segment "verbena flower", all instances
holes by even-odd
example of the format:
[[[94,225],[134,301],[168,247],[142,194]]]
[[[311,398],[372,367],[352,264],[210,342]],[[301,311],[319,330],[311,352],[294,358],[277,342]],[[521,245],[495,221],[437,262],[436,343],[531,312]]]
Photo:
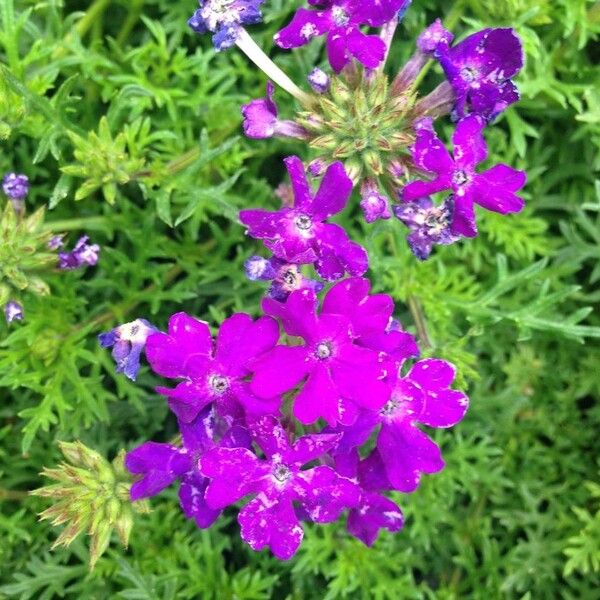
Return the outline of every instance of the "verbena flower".
[[[200,7],[188,21],[191,28],[198,34],[203,34],[209,32],[213,32],[213,46],[219,51],[227,49],[235,44],[240,33],[240,29],[244,26],[258,23],[262,21],[262,15],[260,11],[260,6],[265,0],[199,0]]]
[[[363,248],[349,239],[344,229],[337,225],[325,222],[328,218],[342,210],[345,206],[352,190],[352,184],[341,163],[334,163],[327,170],[317,192],[313,197],[301,160],[297,157],[290,157],[285,160],[294,191],[294,207],[286,207],[274,212],[263,210],[241,210],[240,219],[248,228],[248,233],[253,237],[265,240],[265,246],[271,250],[275,256],[290,263],[299,264],[314,264],[318,273],[323,279],[332,280],[339,279],[347,272],[353,275],[361,275],[368,269],[368,260],[366,252]]]
[[[131,473],[142,476],[131,486],[130,497],[134,501],[155,496],[176,481],[180,480],[179,499],[182,510],[188,519],[193,519],[199,528],[209,528],[221,513],[220,509],[212,509],[206,503],[204,496],[209,481],[198,470],[198,459],[204,452],[217,446],[215,439],[217,426],[212,408],[207,406],[191,423],[178,422],[182,437],[182,446],[178,447],[171,444],[152,442],[147,442],[127,453],[125,460],[125,466]],[[218,442],[219,446],[229,448],[250,448],[251,440],[249,434],[245,428],[236,425],[227,429]]]
[[[298,266],[274,257],[268,259],[258,256],[252,256],[245,263],[245,269],[246,275],[250,280],[255,281],[259,280],[272,282],[266,296],[279,301],[285,301],[291,292],[304,289],[308,289],[318,293],[323,289],[324,284],[306,277],[302,274]]]
[[[3,177],[2,184],[3,191],[10,200],[24,200],[29,191],[29,180],[27,176],[23,174],[9,173]]]
[[[369,182],[363,186],[361,195],[360,206],[363,212],[366,223],[371,223],[379,219],[388,219],[392,216],[389,205],[389,199],[384,195],[379,192],[377,186]]]
[[[344,509],[355,504],[359,496],[358,486],[349,479],[341,476],[328,466],[305,467],[333,447],[338,439],[338,435],[327,434],[302,436],[292,445],[288,440],[287,433],[276,418],[266,416],[250,424],[250,429],[255,441],[265,455],[265,460],[260,459],[251,450],[240,448],[215,448],[202,455],[199,460],[200,472],[211,479],[205,494],[206,503],[215,509],[221,509],[250,494],[256,494],[255,498],[243,507],[238,516],[242,538],[256,551],[268,546],[278,559],[287,560],[295,554],[303,538],[303,531],[295,511],[294,503],[298,503],[314,522],[325,523],[336,520]]]
[[[324,298],[322,312],[317,316],[317,296],[309,290],[293,292],[284,305],[265,299],[262,306],[266,313],[279,317],[287,335],[302,338],[303,344],[291,346],[278,345],[251,364],[254,374],[250,388],[260,397],[266,397],[290,391],[302,384],[294,399],[293,412],[301,423],[310,424],[322,417],[333,426],[337,422],[354,423],[360,407],[380,408],[390,399],[391,389],[385,379],[397,369],[403,359],[413,353],[413,348],[401,332],[387,333],[386,329],[393,306],[390,298],[382,295],[368,297],[368,282],[364,280],[346,280],[335,285]]]
[[[359,28],[363,25],[377,27],[398,17],[399,12],[408,4],[407,0],[307,0],[317,10],[298,9],[290,23],[275,35],[274,40],[278,46],[287,49],[303,46],[316,36],[327,35],[327,50],[329,61],[333,69],[339,73],[350,61],[353,56],[367,68],[376,68],[384,59],[386,51],[386,44],[378,35],[366,35]]]
[[[267,94],[265,98],[258,99],[254,100],[249,103],[242,106],[243,124],[244,131],[247,137],[254,139],[262,139],[275,136],[286,137],[305,138],[308,134],[303,128],[293,121],[278,119],[278,111],[277,106],[274,101],[274,86],[271,82],[267,82]]]
[[[17,320],[21,321],[24,317],[24,313],[22,305],[13,300],[5,304],[4,310],[5,318],[7,323],[11,323]]]
[[[88,244],[89,236],[82,236],[77,242],[74,248],[69,252],[59,252],[58,259],[59,268],[65,270],[73,270],[85,266],[93,266],[97,264],[100,250],[100,246],[96,244]]]
[[[407,375],[397,379],[389,401],[378,411],[363,411],[354,425],[344,428],[344,436],[339,445],[339,452],[347,452],[363,444],[371,435],[375,428],[379,427],[374,460],[380,460],[380,466],[375,469],[375,476],[387,478],[390,488],[404,492],[412,492],[419,484],[421,473],[434,473],[442,469],[444,465],[438,446],[415,425],[419,423],[436,428],[448,428],[459,422],[464,416],[468,407],[468,398],[461,392],[449,388],[455,377],[454,368],[447,362],[436,359],[425,359],[414,364]]]
[[[64,240],[65,234],[59,234],[54,236],[49,240],[47,245],[48,249],[53,250],[58,250],[58,249],[63,247],[64,245]]]
[[[478,204],[486,209],[503,214],[520,212],[524,205],[524,200],[515,194],[526,184],[526,174],[504,164],[499,164],[481,173],[476,172],[476,166],[487,158],[487,146],[482,133],[486,122],[478,116],[473,115],[463,118],[458,124],[453,136],[454,158],[452,158],[442,142],[435,133],[431,120],[423,120],[417,130],[417,138],[412,150],[413,159],[418,167],[436,177],[431,181],[412,181],[402,190],[402,200],[410,201],[429,196],[434,193],[447,190],[452,190],[454,207],[452,222],[452,233],[472,237],[477,234],[475,219],[474,204]]]
[[[412,202],[394,206],[394,214],[411,230],[406,239],[414,255],[421,260],[426,260],[430,255],[434,245],[450,245],[460,238],[451,231],[453,215],[453,197],[451,196],[438,206],[429,198],[422,198]]]
[[[154,372],[164,377],[181,380],[174,389],[162,387],[156,389],[168,398],[169,406],[182,422],[192,422],[208,404],[215,404],[221,416],[242,416],[244,410],[251,412],[272,412],[277,410],[281,401],[277,394],[257,399],[250,390],[247,379],[251,373],[249,363],[273,347],[279,339],[279,327],[273,318],[265,316],[253,321],[249,315],[242,313],[234,314],[223,322],[214,343],[208,324],[182,312],[174,315],[169,320],[168,333],[156,333],[147,340],[146,355]]]
[[[99,335],[98,338],[102,347],[106,348],[113,347],[112,356],[116,363],[116,373],[123,373],[130,379],[135,381],[140,368],[140,360],[142,352],[145,348],[148,337],[158,330],[145,319],[137,319],[131,322],[120,325],[108,332]]]
[[[520,71],[524,63],[524,56],[521,41],[512,28],[503,29],[485,29],[468,37],[463,41],[451,48],[446,40],[442,40],[435,50],[435,54],[441,65],[456,95],[455,116],[461,118],[468,114],[473,113],[491,121],[509,106],[519,100],[519,91],[511,79]]]

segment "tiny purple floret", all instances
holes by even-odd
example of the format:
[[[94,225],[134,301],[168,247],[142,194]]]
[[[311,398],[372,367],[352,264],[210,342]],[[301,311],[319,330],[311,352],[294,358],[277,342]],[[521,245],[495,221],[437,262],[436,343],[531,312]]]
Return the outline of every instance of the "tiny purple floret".
[[[100,246],[96,244],[88,244],[89,236],[82,236],[78,241],[72,251],[59,253],[58,258],[59,268],[65,270],[73,270],[85,266],[93,266],[97,264],[100,250]]]
[[[4,308],[5,318],[7,323],[11,323],[17,320],[22,321],[24,317],[24,313],[23,308],[21,304],[13,300],[7,303]]]

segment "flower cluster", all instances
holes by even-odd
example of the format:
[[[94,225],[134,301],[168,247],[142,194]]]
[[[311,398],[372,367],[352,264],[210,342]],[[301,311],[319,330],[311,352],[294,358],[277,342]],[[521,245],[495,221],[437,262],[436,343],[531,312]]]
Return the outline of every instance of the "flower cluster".
[[[178,480],[180,504],[185,515],[202,528],[209,527],[226,507],[248,498],[238,517],[242,537],[255,551],[268,546],[279,559],[290,559],[303,539],[302,522],[329,523],[348,510],[348,532],[370,545],[382,527],[396,532],[403,524],[401,510],[383,494],[387,490],[414,491],[423,473],[434,473],[444,467],[439,448],[417,425],[447,428],[462,420],[469,402],[464,394],[450,388],[454,378],[453,366],[438,359],[416,360],[419,352],[413,336],[391,324],[394,305],[389,295],[371,294],[368,279],[354,277],[336,283],[320,302],[310,285],[293,290],[284,302],[267,296],[263,301],[264,315],[255,320],[241,312],[226,319],[213,339],[208,324],[181,312],[172,316],[164,334],[139,320],[101,336],[102,345],[112,345],[121,371],[125,354],[138,365],[143,346],[152,371],[175,382],[174,387],[158,387],[179,422],[182,445],[147,442],[127,454],[125,466],[139,478],[131,488],[132,501],[151,497]],[[366,443],[374,432],[377,437],[375,448]],[[307,425],[313,433],[301,435]]]
[[[343,0],[309,0],[310,9],[300,8],[289,24],[275,36],[275,43],[282,48],[294,48],[304,45],[317,36],[327,36],[327,53],[334,72],[330,77],[319,68],[308,73],[308,82],[315,93],[301,100],[301,108],[292,119],[282,119],[275,100],[273,83],[268,83],[266,98],[254,100],[242,107],[245,134],[250,138],[294,137],[306,143],[316,155],[308,168],[317,177],[330,165],[342,162],[353,184],[360,191],[360,206],[368,223],[395,215],[409,227],[408,242],[415,255],[422,260],[428,258],[434,245],[451,243],[477,234],[474,204],[502,214],[519,212],[525,203],[516,194],[526,183],[525,173],[502,164],[480,174],[475,173],[475,166],[487,157],[483,132],[505,109],[518,100],[518,91],[512,79],[523,66],[523,54],[520,40],[512,29],[485,29],[452,46],[453,36],[438,19],[418,36],[414,54],[391,81],[383,70],[399,15],[410,3],[400,0],[382,2]],[[439,62],[447,79],[428,95],[419,99],[417,87],[420,73],[432,59]],[[455,157],[450,159],[443,142],[434,132],[434,120],[449,114],[457,126],[454,135]],[[360,29],[363,25],[381,28],[381,35],[367,35]],[[432,194],[448,192],[434,205]],[[471,152],[462,153],[472,144],[476,146]]]

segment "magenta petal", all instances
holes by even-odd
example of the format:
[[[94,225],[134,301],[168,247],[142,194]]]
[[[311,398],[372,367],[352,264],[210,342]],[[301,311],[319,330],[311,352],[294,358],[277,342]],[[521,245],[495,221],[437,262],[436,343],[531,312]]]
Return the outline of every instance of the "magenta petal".
[[[411,150],[412,155],[416,165],[420,168],[428,172],[439,175],[449,173],[454,167],[454,162],[448,151],[431,126],[427,123],[423,123],[417,129],[417,138]]]
[[[308,43],[313,37],[322,35],[328,30],[331,24],[331,19],[328,11],[316,11],[299,8],[294,15],[290,23],[276,34],[274,38],[275,43],[281,48],[288,49],[299,47]]]
[[[321,456],[334,448],[342,436],[342,434],[332,433],[322,434],[306,435],[297,440],[293,446],[289,455],[290,462],[303,465]]]
[[[379,530],[384,528],[391,532],[396,532],[400,530],[404,523],[403,513],[395,503],[383,496],[372,493],[363,493],[360,503],[358,508],[351,510],[348,517],[347,528],[349,533],[363,542],[367,546],[372,546],[378,536]]]
[[[242,210],[239,214],[240,221],[248,228],[248,232],[252,237],[261,239],[266,238],[275,238],[281,231],[282,225],[282,217],[280,213],[268,211],[260,209],[255,209],[251,210]]]
[[[327,43],[326,43],[328,58],[331,66],[336,73],[340,73],[346,65],[351,61],[347,49],[346,40],[345,36],[340,34],[339,30],[336,29],[330,32],[327,38]]]
[[[316,270],[323,279],[330,280],[340,279],[346,270],[350,275],[357,276],[363,275],[368,270],[368,256],[365,249],[357,243],[350,241],[346,232],[343,228],[335,224],[325,224],[322,228],[322,232],[316,243],[319,249],[319,259],[316,264]]]
[[[295,417],[301,422],[305,424],[310,424],[315,422],[318,418],[323,417],[331,426],[335,425],[339,417],[340,395],[336,386],[333,382],[327,368],[321,364],[317,364],[310,373],[308,379],[295,399],[293,412]]]
[[[513,193],[522,188],[526,182],[526,176],[525,172],[517,170],[505,164],[499,164],[486,171],[478,175],[476,183],[476,202],[485,208],[503,214],[519,212],[524,207],[524,201]]]
[[[169,406],[176,416],[184,422],[189,423],[195,419],[200,411],[210,403],[213,399],[208,392],[206,386],[192,381],[187,380],[178,384],[175,389],[160,387],[155,388],[157,392],[167,396],[168,400]]]
[[[440,471],[444,466],[439,448],[428,436],[415,427],[407,423],[399,423],[391,425],[384,423],[378,437],[377,446],[385,467],[386,474],[394,489],[404,492],[411,492],[418,486],[420,478],[419,472],[432,473]]]
[[[419,421],[425,425],[437,428],[447,428],[455,425],[462,420],[465,415],[469,405],[468,397],[463,393],[457,390],[447,389],[449,390],[431,391],[426,392],[424,408],[419,417]]]
[[[472,169],[474,166],[487,159],[487,145],[483,136],[483,131],[485,127],[485,122],[480,116],[472,115],[461,120],[457,125],[453,136],[454,152],[454,158],[457,168],[462,169]]]
[[[239,511],[238,519],[241,529],[241,537],[253,550],[258,551],[269,545],[275,557],[281,560],[289,560],[296,552],[303,538],[303,532],[290,500],[285,500],[266,505],[261,498],[257,497]]]
[[[270,459],[275,455],[280,455],[285,462],[290,452],[290,446],[286,431],[278,419],[272,416],[263,416],[256,418],[248,419],[248,425],[257,444],[262,449],[266,456]]]
[[[440,359],[425,359],[415,363],[407,376],[408,379],[420,386],[423,390],[448,388],[453,382],[456,375],[456,371],[452,364]]]
[[[444,175],[439,177],[432,181],[413,181],[407,184],[402,190],[401,196],[403,201],[410,202],[421,198],[425,198],[431,195],[442,191],[451,189],[451,183],[450,178]]]
[[[339,162],[335,162],[329,166],[321,182],[318,190],[312,202],[311,208],[311,212],[314,218],[320,221],[324,220],[337,213],[343,210],[346,205],[352,191],[353,186],[352,182],[346,173],[343,163]]]
[[[377,35],[367,35],[363,33],[357,28],[352,28],[346,36],[346,43],[348,52],[367,68],[374,69],[378,67],[385,57],[387,47],[384,41]]]
[[[303,163],[299,157],[295,156],[291,156],[283,159],[290,178],[294,196],[294,208],[310,211],[311,205],[311,190],[306,175]]]
[[[303,289],[292,292],[285,303],[280,302],[269,298],[265,298],[262,303],[263,311],[267,314],[280,319],[284,329],[288,335],[301,337],[306,340],[310,340],[314,334],[317,326],[316,307],[317,309],[318,299],[315,293],[309,289]]]
[[[363,300],[367,296],[370,289],[370,283],[368,279],[355,277],[343,280],[335,284],[327,293],[323,301],[323,307],[322,312],[325,313],[350,315],[355,312],[356,308]]]
[[[220,509],[234,503],[247,494],[258,491],[258,481],[261,475],[267,475],[269,469],[268,465],[263,465],[259,460],[250,450],[241,448],[216,448],[207,452],[200,457],[198,464],[200,472],[211,479],[206,491],[205,498],[208,506],[214,509]]]
[[[305,360],[306,356],[306,348],[302,346],[291,347],[285,346],[276,346],[252,364],[254,375],[251,384],[251,389],[253,393],[262,398],[271,398],[294,388],[307,375],[308,367]]]
[[[218,334],[216,345],[216,358],[221,364],[226,365],[228,374],[245,375],[247,371],[246,365],[250,359],[257,357],[274,346],[279,338],[279,328],[277,322],[272,317],[261,317],[255,321],[248,315],[244,313],[237,313],[223,321]]]
[[[470,196],[454,196],[454,208],[452,226],[451,224],[452,233],[462,235],[466,237],[475,237],[477,234],[477,229],[475,219],[475,215],[472,197]]]
[[[179,498],[181,507],[185,515],[189,519],[194,519],[198,527],[203,529],[208,528],[214,523],[221,513],[221,510],[212,509],[206,504],[205,497],[205,491],[209,480],[196,473],[186,476],[182,481],[179,491]]]

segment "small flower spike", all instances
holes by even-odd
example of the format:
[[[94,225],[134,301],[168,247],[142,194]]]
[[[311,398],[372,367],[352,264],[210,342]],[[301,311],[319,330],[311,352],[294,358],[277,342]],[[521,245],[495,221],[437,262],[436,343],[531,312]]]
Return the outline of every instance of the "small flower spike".
[[[2,184],[2,188],[5,194],[10,200],[15,211],[19,215],[23,215],[25,208],[24,201],[29,191],[29,181],[26,175],[14,173],[8,173],[3,177]]]
[[[259,7],[265,0],[199,0],[200,7],[188,21],[189,26],[198,34],[213,33],[213,44],[216,50],[221,51],[232,47],[236,42],[240,34],[241,29],[245,26],[259,23],[263,20]]]
[[[453,191],[453,200],[454,206],[451,230],[453,234],[473,237],[477,235],[475,220],[474,203],[500,214],[516,213],[523,209],[524,200],[515,194],[526,184],[526,174],[504,164],[498,164],[480,174],[475,171],[476,166],[487,158],[487,147],[483,134],[486,122],[480,117],[472,115],[465,118],[458,123],[453,136],[454,150],[453,159],[434,131],[431,119],[423,119],[417,129],[417,139],[411,150],[414,161],[419,168],[436,176],[432,181],[413,181],[402,190],[402,199],[407,202],[427,197],[434,193],[449,190]]]
[[[352,275],[361,275],[368,269],[368,260],[366,252],[363,248],[349,239],[344,229],[338,225],[325,222],[328,218],[341,211],[345,207],[352,190],[352,183],[340,162],[333,163],[327,170],[315,195],[311,191],[301,160],[297,157],[288,157],[285,162],[293,185],[295,201],[293,207],[285,207],[275,212],[263,210],[241,210],[239,219],[247,226],[249,235],[256,238],[265,240],[265,245],[277,258],[293,264],[314,264],[318,274],[324,279],[331,281],[342,278],[346,271]]]
[[[146,345],[147,339],[150,335],[159,331],[144,319],[136,319],[135,321],[118,326],[110,331],[99,335],[98,338],[102,347],[106,348],[113,347],[112,355],[116,363],[116,373],[123,373],[130,379],[135,381],[140,368],[140,360],[141,354]]]

